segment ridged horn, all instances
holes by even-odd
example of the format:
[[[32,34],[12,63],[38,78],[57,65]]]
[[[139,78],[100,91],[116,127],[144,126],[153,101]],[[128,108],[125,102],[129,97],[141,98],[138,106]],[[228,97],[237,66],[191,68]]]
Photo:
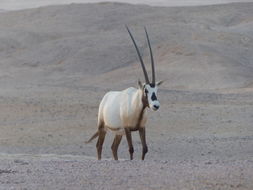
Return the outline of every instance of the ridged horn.
[[[155,69],[153,55],[150,42],[148,34],[146,27],[144,27],[146,35],[146,37],[147,39],[150,52],[151,63],[152,71],[152,84],[155,85]]]
[[[141,64],[145,79],[146,83],[149,84],[150,84],[147,72],[141,56],[138,48],[132,34],[131,33],[127,25],[126,24],[126,28],[131,38],[136,50]]]

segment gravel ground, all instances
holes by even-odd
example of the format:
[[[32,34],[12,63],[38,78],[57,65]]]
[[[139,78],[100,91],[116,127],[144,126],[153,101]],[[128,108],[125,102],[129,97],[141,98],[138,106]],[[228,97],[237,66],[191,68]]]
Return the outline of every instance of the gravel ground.
[[[0,189],[82,189],[133,189],[137,190],[146,189],[195,190],[228,190],[233,189],[252,190],[253,186],[252,182],[253,176],[253,160],[227,161],[207,160],[203,162],[190,161],[184,162],[158,161],[160,160],[148,161],[131,161],[125,160],[115,161],[109,160],[97,161],[86,157],[64,156],[58,157],[55,155],[16,155],[8,156],[6,155],[1,157],[0,168]]]
[[[135,5],[116,3],[100,3],[96,4],[78,4],[51,6],[28,10],[0,12],[0,189],[140,189],[219,190],[230,189],[253,190],[253,185],[253,75],[253,32],[253,3],[243,3],[198,7],[153,7],[145,5]],[[149,31],[156,62],[157,79],[166,80],[159,90],[158,95],[162,107],[156,112],[148,112],[149,119],[146,128],[149,151],[145,161],[140,161],[141,145],[138,133],[133,134],[135,152],[133,161],[129,161],[128,149],[125,137],[119,147],[119,158],[124,159],[117,162],[111,160],[111,146],[113,135],[109,133],[106,137],[101,161],[96,161],[95,141],[87,145],[83,143],[96,131],[97,113],[99,102],[107,90],[120,90],[137,85],[137,80],[143,76],[134,48],[125,29],[124,24],[128,24],[140,46],[145,63],[149,61],[148,48],[144,38],[143,25],[147,26]]]

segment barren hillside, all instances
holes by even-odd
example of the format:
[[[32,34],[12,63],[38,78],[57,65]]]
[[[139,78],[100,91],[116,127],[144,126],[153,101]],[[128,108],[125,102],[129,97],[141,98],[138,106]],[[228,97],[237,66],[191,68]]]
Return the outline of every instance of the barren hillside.
[[[61,188],[92,189],[202,189],[252,189],[252,184],[253,110],[253,3],[236,3],[224,5],[214,5],[197,7],[156,7],[116,3],[99,3],[97,4],[75,4],[60,6],[51,6],[33,9],[0,13],[0,153],[1,157],[0,170],[0,189],[22,188],[35,189]],[[148,28],[156,62],[157,78],[166,82],[160,89],[158,97],[161,103],[161,109],[157,112],[149,111],[149,120],[147,126],[147,139],[149,150],[145,163],[140,161],[141,145],[137,132],[133,135],[135,151],[133,162],[128,161],[128,150],[125,138],[119,148],[119,157],[124,159],[118,162],[111,161],[111,152],[112,134],[107,135],[103,153],[103,159],[110,159],[99,162],[95,161],[96,154],[95,143],[83,144],[96,130],[98,104],[107,90],[121,90],[130,86],[137,86],[138,77],[143,80],[143,76],[134,47],[125,28],[125,23],[129,26],[139,45],[147,67],[150,68],[149,55],[143,26]]]

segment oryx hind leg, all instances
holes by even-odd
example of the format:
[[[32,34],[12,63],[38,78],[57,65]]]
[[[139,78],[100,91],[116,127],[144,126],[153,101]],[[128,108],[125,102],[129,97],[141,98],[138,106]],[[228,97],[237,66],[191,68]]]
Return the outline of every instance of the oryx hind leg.
[[[122,135],[115,135],[115,137],[113,143],[111,147],[114,159],[117,160],[118,160],[118,154],[117,156],[118,147],[121,141],[122,137]]]
[[[97,154],[98,160],[101,160],[102,149],[106,133],[105,129],[103,128],[105,127],[100,127],[98,130],[98,138],[96,146],[97,150]]]

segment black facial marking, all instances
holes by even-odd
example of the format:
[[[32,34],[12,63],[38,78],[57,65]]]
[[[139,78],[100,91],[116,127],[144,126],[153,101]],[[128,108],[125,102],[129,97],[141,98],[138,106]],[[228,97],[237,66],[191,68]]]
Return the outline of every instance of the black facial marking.
[[[154,88],[155,86],[156,85],[152,83],[151,82],[150,87]]]
[[[157,98],[154,92],[153,93],[151,97],[152,102],[153,101],[157,100]]]

